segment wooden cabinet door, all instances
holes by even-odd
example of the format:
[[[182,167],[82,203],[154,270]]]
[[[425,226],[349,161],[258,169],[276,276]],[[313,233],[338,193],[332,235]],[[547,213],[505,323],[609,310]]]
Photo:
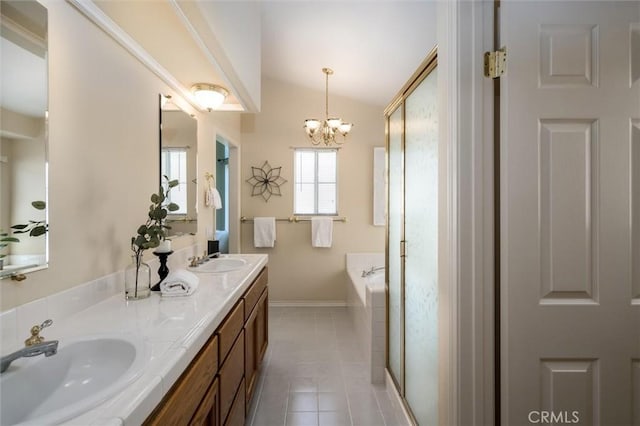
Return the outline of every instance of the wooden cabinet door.
[[[259,369],[267,349],[268,341],[268,289],[265,289],[256,307],[257,314],[256,317],[256,367]]]
[[[244,359],[245,351],[244,346],[245,340],[244,335],[244,331],[241,332],[229,353],[227,358],[219,370],[220,394],[220,418],[222,422],[229,413],[239,386],[244,377],[245,364]]]
[[[248,406],[253,393],[254,387],[256,381],[258,368],[258,350],[257,343],[258,331],[257,327],[258,323],[257,319],[258,315],[258,308],[256,307],[251,313],[245,324],[245,369],[246,391],[246,401]]]
[[[146,420],[144,424],[148,426],[187,425],[196,412],[203,398],[208,391],[218,369],[218,339],[214,336],[205,346],[151,415]]]
[[[232,405],[228,416],[224,426],[245,426],[245,384],[244,379],[240,385]]]
[[[219,381],[217,378],[210,387],[197,410],[189,425],[190,426],[219,426],[220,422],[219,391]]]

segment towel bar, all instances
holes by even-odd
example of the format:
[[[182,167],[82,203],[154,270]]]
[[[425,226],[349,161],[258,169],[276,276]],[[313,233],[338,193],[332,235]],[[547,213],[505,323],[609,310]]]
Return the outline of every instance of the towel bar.
[[[308,217],[292,216],[288,218],[277,218],[274,220],[279,221],[294,222],[311,221],[311,217]],[[332,217],[333,221],[343,222],[347,222],[347,218],[345,217]],[[240,219],[241,222],[252,222],[254,218],[248,218],[244,216],[243,215]]]

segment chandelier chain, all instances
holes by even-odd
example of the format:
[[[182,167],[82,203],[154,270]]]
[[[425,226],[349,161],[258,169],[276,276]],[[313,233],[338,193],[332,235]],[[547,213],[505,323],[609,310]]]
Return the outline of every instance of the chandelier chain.
[[[329,72],[326,72],[326,76],[325,95],[325,118],[328,118],[328,105],[329,99],[328,92],[328,88]]]

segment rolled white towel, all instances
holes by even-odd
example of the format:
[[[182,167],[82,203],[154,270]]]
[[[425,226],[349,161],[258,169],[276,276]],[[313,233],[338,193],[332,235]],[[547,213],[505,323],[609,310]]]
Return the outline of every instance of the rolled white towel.
[[[181,269],[174,272],[170,273],[160,285],[161,294],[164,297],[189,296],[195,292],[199,283],[199,279],[195,274],[183,269]]]

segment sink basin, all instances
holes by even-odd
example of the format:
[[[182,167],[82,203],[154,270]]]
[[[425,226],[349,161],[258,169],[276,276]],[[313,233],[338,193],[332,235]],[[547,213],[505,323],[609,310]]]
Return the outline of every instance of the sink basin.
[[[224,273],[234,271],[240,269],[246,265],[246,261],[244,259],[230,258],[214,258],[196,267],[189,267],[188,269],[193,272],[208,273]]]
[[[82,414],[113,396],[135,380],[142,374],[146,359],[146,346],[133,336],[115,334],[90,336],[79,339],[61,340],[57,354],[46,358],[42,356],[15,361],[0,377],[1,404],[0,409],[0,425],[56,424]]]

